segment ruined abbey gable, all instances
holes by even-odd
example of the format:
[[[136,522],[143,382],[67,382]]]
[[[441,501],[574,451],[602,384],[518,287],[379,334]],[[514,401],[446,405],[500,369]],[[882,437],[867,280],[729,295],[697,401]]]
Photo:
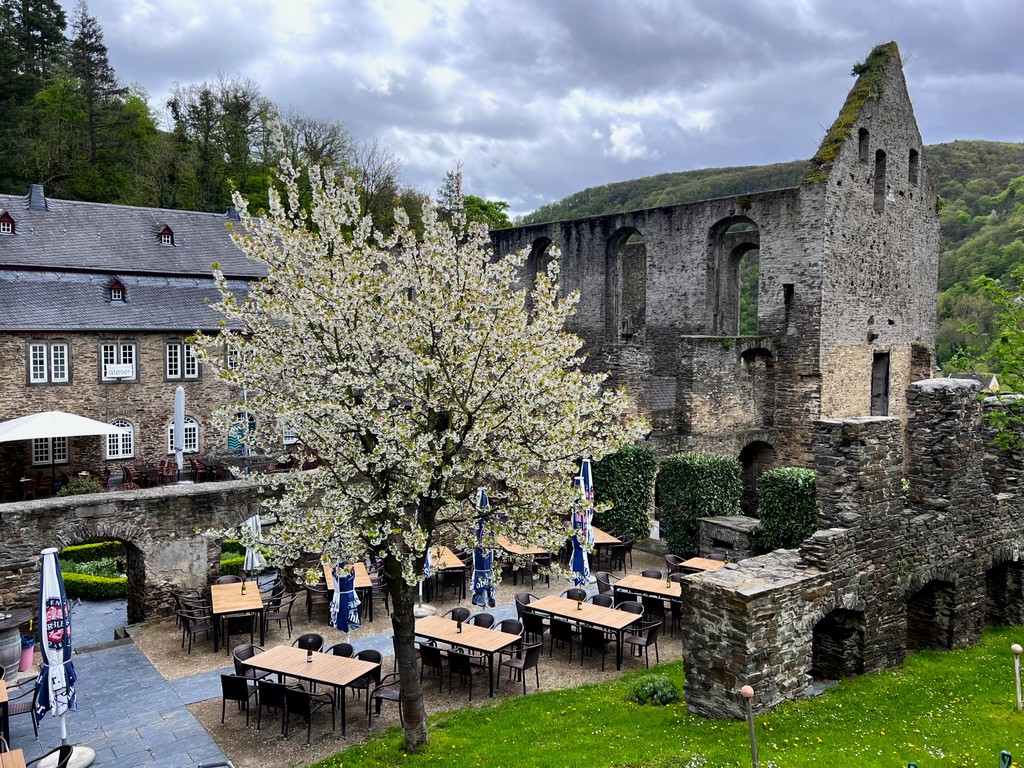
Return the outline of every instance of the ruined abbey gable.
[[[926,162],[895,43],[878,46],[861,67],[862,72],[799,187],[492,232],[498,254],[527,248],[526,281],[544,267],[547,249],[554,244],[560,250],[563,291],[580,291],[581,301],[571,329],[584,338],[591,368],[611,371],[614,381],[627,385],[654,426],[651,443],[659,453],[680,450],[712,450],[740,457],[746,468],[812,464],[812,423],[817,419],[881,415],[905,416],[902,394],[911,382],[932,375],[938,257],[938,222]],[[756,327],[741,332],[740,301],[745,262],[756,277]]]

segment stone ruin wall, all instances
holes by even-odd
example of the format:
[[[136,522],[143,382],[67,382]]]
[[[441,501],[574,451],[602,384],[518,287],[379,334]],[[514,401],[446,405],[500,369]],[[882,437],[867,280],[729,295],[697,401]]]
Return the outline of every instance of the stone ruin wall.
[[[1019,489],[1020,457],[989,448],[991,432],[985,424],[975,382],[937,379],[916,382],[907,391],[906,456],[900,418],[886,417],[818,421],[814,430],[820,529],[794,550],[780,550],[683,581],[683,633],[687,706],[692,712],[712,717],[742,717],[746,711],[739,687],[753,685],[760,710],[809,693],[815,659],[829,658],[831,674],[857,674],[901,666],[906,655],[919,647],[958,648],[977,642],[986,623],[1024,624],[1024,571],[1019,557],[1024,540]],[[904,473],[911,483],[910,505],[904,507],[901,484]]]

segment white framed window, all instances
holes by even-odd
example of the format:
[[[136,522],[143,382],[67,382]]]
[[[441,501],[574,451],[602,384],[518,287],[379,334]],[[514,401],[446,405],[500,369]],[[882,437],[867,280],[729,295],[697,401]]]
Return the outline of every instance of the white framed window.
[[[299,442],[298,438],[292,426],[288,426],[283,429],[282,438],[284,445],[292,445]]]
[[[197,453],[199,450],[199,424],[194,418],[186,416],[184,420],[184,453]],[[168,425],[167,432],[167,436],[168,454],[174,453],[174,425],[173,421]]]
[[[32,439],[32,465],[64,464],[68,462],[68,440],[66,437],[52,438]]]
[[[199,379],[199,362],[192,344],[176,341],[165,344],[165,378],[170,379]]]
[[[137,381],[137,347],[136,342],[114,341],[105,341],[100,344],[101,381]]]
[[[70,379],[69,350],[69,344],[65,342],[34,341],[28,344],[28,384],[68,383]]]
[[[110,290],[111,297],[111,301],[124,301],[124,290],[123,286],[119,283],[114,283]]]
[[[8,219],[0,220],[0,234],[13,234],[14,232],[13,222]]]
[[[129,430],[127,433],[107,435],[106,459],[122,459],[134,457],[134,429],[133,425],[130,421],[122,419],[111,420],[112,425]]]
[[[161,232],[160,237],[160,244],[163,246],[173,246],[173,233],[168,229]]]

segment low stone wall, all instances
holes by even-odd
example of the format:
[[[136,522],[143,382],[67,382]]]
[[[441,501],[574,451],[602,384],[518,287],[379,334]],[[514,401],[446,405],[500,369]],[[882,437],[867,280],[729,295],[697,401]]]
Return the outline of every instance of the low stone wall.
[[[752,531],[761,522],[756,518],[740,515],[702,518],[698,520],[699,534],[699,550],[703,553],[722,553],[727,555],[730,561],[742,558],[754,557],[758,551]]]

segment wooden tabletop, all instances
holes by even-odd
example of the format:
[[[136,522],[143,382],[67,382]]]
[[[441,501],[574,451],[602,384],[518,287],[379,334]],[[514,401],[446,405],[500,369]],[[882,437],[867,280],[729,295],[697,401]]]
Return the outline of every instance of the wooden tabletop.
[[[457,632],[457,622],[437,616],[427,616],[415,620],[415,635],[487,653],[494,653],[519,640],[520,636],[491,629],[486,629],[462,621],[462,632]]]
[[[614,588],[650,594],[660,597],[672,599],[681,599],[681,583],[671,581],[668,585],[664,580],[645,577],[638,575],[629,575],[620,579],[614,584]]]
[[[241,583],[223,584],[211,584],[212,612],[216,614],[263,610],[264,606],[257,582],[247,583],[245,595],[241,593]]]
[[[539,547],[526,547],[512,542],[506,536],[498,536],[495,541],[502,549],[511,554],[523,556],[528,555],[547,554],[549,550]]]
[[[0,704],[8,703],[8,691],[5,684],[0,684]]]
[[[584,602],[580,608],[577,601],[562,597],[551,595],[530,603],[527,608],[609,629],[620,630],[640,619],[639,615],[632,613],[596,605]]]
[[[608,545],[621,543],[620,539],[596,527],[591,526],[591,530],[594,535],[594,541],[595,545]]]
[[[366,589],[372,587],[372,583],[365,564],[358,561],[355,565],[355,580],[354,589]],[[332,565],[328,563],[322,563],[323,567],[324,577],[329,589],[334,589],[334,584],[332,569]]]
[[[291,646],[277,646],[241,662],[253,668],[340,687],[348,685],[357,679],[374,670],[378,665],[374,663],[358,659],[337,656],[320,652],[312,652],[313,662],[307,661],[307,650]]]
[[[23,750],[19,749],[14,749],[4,753],[0,753],[0,768],[26,768],[26,764],[24,756]]]
[[[440,558],[437,553],[438,547],[433,545],[430,549],[431,561],[431,568],[434,570],[440,570],[464,568],[465,564],[449,547],[445,546],[440,547]]]
[[[693,557],[681,563],[681,567],[703,570],[703,571],[714,570],[724,567],[725,563],[722,561],[706,558],[698,557]]]

